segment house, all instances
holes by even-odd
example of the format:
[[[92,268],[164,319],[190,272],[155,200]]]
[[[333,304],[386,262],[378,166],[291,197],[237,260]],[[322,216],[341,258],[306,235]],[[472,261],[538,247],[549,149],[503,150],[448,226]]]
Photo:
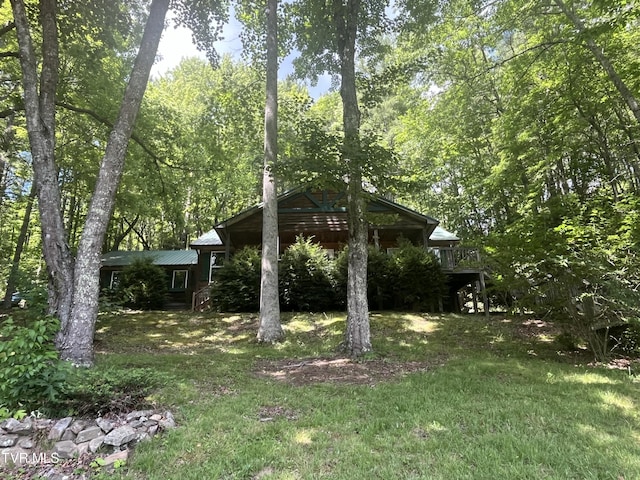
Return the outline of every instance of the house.
[[[102,289],[114,289],[118,284],[123,269],[127,266],[132,264],[135,260],[152,259],[152,263],[163,268],[167,274],[168,302],[172,304],[190,304],[196,283],[196,267],[198,263],[198,252],[194,250],[147,250],[143,251],[113,251],[103,255],[100,272],[100,283]]]
[[[481,269],[478,249],[459,247],[461,239],[439,226],[436,219],[379,196],[373,196],[368,204],[369,243],[391,254],[398,245],[398,239],[403,238],[432,251],[440,260],[443,270],[448,276],[449,294],[440,307],[449,310],[459,310],[458,291],[465,286],[471,285],[477,312],[478,290],[482,293],[486,312],[488,308],[484,284],[485,276]],[[297,236],[313,237],[331,256],[348,243],[346,192],[298,188],[278,196],[279,250],[283,251],[294,242]],[[194,308],[208,300],[208,286],[215,277],[215,271],[238,250],[248,245],[259,246],[262,239],[262,203],[243,211],[219,224],[191,243],[191,247],[198,252],[196,288],[193,301]]]

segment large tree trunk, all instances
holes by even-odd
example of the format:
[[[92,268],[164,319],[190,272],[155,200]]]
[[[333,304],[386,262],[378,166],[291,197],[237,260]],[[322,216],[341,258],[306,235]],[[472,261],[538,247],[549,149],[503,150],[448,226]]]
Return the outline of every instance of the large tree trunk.
[[[35,186],[32,184],[30,192],[28,196],[23,220],[17,241],[10,272],[7,281],[7,285],[3,303],[3,308],[7,309],[11,308],[12,295],[16,288],[18,278],[20,261],[26,239],[28,233],[33,204],[36,193]]]
[[[366,204],[362,190],[362,155],[360,141],[360,114],[357,97],[355,71],[355,48],[360,7],[360,0],[333,0],[334,21],[341,71],[341,83],[340,90],[343,106],[343,124],[344,130],[343,161],[347,164],[349,175],[347,190],[349,241],[347,297],[347,325],[344,344],[345,351],[352,356],[358,356],[371,351],[369,313],[367,295],[367,259],[368,227],[365,215]]]
[[[265,124],[263,178],[263,205],[262,255],[261,274],[260,309],[260,324],[257,338],[259,342],[273,343],[284,339],[284,333],[280,323],[280,314],[278,280],[278,211],[276,185],[273,169],[277,160],[277,113],[278,109],[277,88],[278,56],[277,33],[277,0],[268,0],[266,12],[267,22],[267,62],[266,85]]]
[[[26,120],[34,172],[34,182],[38,199],[42,236],[43,251],[49,279],[49,313],[58,317],[63,327],[68,326],[71,310],[71,303],[73,288],[73,260],[66,239],[61,211],[60,191],[54,154],[55,148],[55,98],[58,79],[58,48],[55,0],[40,0],[40,16],[42,35],[42,61],[40,77],[38,81],[37,61],[30,33],[30,29],[24,2],[20,0],[11,0],[18,41],[23,84]]]
[[[144,94],[162,33],[170,0],[153,0],[138,54],[126,88],[119,114],[109,138],[100,169],[79,245],[74,275],[73,301],[71,319],[61,331],[57,341],[62,359],[69,360],[75,364],[88,366],[93,364],[93,338],[98,309],[100,256],[107,227],[114,208],[116,193],[123,171],[127,147]]]
[[[637,99],[615,69],[613,65],[602,49],[586,32],[586,28],[583,21],[576,15],[574,11],[565,4],[563,0],[553,0],[556,4],[568,18],[579,34],[585,37],[585,44],[605,71],[611,81],[618,91],[624,101],[632,112],[640,125],[640,106]]]

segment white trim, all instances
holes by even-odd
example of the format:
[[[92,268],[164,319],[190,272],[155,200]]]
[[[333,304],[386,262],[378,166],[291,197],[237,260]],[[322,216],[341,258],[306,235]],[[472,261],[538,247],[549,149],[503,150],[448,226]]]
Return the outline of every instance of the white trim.
[[[173,270],[172,273],[172,278],[171,289],[175,290],[180,289],[186,289],[188,285],[189,272],[190,271],[181,269],[182,270]],[[176,286],[176,273],[178,273],[179,272],[184,272],[184,282],[182,286]]]
[[[113,270],[115,271],[111,271],[110,281],[109,285],[109,289],[113,290],[114,289],[118,287],[119,282],[119,278],[122,272],[119,270]]]

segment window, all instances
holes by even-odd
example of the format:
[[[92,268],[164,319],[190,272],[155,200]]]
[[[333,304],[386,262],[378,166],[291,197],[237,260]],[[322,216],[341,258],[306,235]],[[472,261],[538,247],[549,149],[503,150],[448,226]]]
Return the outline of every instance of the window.
[[[174,290],[179,290],[186,289],[188,284],[188,270],[173,270],[171,289]]]
[[[387,248],[387,254],[391,256],[396,255],[400,250],[400,248]]]
[[[328,259],[335,259],[335,250],[331,248],[325,248],[324,247],[323,252]]]
[[[121,271],[112,271],[111,274],[109,288],[113,290],[113,289],[117,289],[120,283],[120,281]]]
[[[209,283],[211,283],[215,277],[215,271],[223,266],[224,258],[224,252],[211,252],[210,260],[209,279]]]

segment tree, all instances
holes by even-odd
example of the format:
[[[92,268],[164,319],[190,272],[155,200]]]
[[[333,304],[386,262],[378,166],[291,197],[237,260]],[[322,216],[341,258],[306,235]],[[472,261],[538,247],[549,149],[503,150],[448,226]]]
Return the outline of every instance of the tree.
[[[98,305],[100,254],[107,226],[114,207],[116,191],[122,174],[127,146],[145,90],[169,6],[169,0],[152,0],[140,47],[126,87],[121,107],[108,140],[80,241],[76,260],[72,257],[66,237],[61,211],[61,203],[55,156],[56,108],[56,89],[58,85],[59,54],[58,31],[58,12],[55,0],[41,0],[39,6],[42,57],[39,71],[27,10],[23,0],[11,0],[18,39],[26,115],[42,229],[43,249],[49,277],[49,311],[60,318],[61,326],[56,342],[62,358],[80,365],[91,365],[93,361],[93,337]]]
[[[259,342],[272,343],[279,341],[285,336],[280,323],[280,313],[278,283],[278,207],[275,175],[274,171],[277,159],[277,144],[278,140],[277,127],[278,101],[277,75],[278,69],[277,14],[277,0],[269,0],[266,8],[267,26],[266,44],[267,49],[266,89],[263,182],[263,210],[262,243],[261,283],[260,296],[260,324],[257,338]]]

